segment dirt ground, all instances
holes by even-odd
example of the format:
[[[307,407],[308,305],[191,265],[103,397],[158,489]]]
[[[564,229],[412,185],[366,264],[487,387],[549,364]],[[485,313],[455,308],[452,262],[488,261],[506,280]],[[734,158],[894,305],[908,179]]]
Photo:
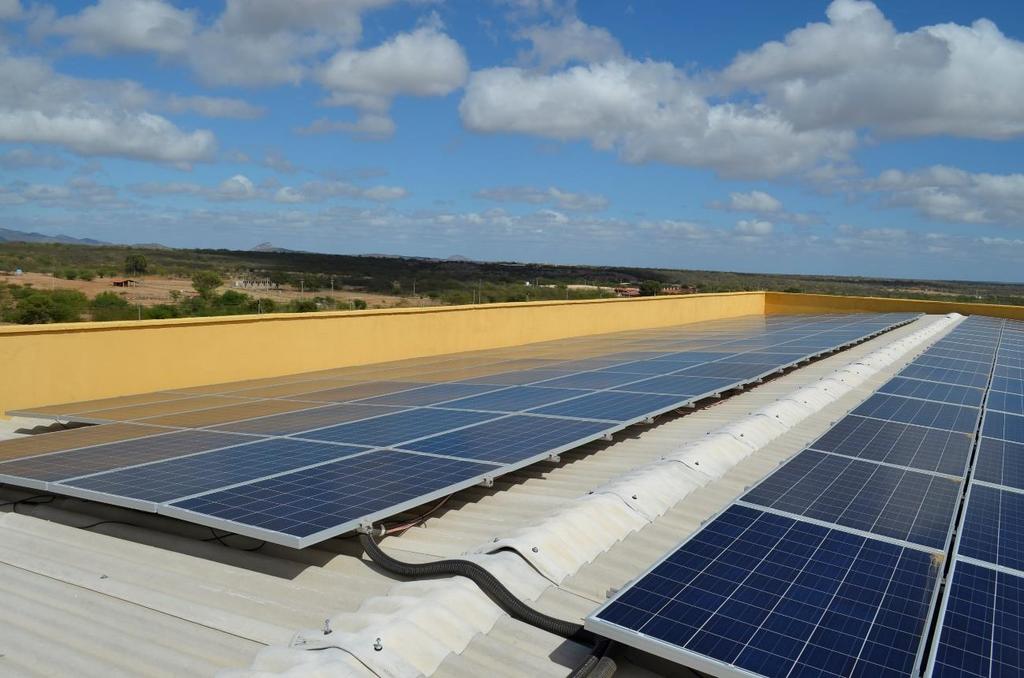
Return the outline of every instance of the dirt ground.
[[[26,272],[19,276],[0,274],[0,282],[22,285],[30,284],[37,289],[70,289],[80,291],[91,298],[102,292],[112,291],[122,296],[131,303],[148,306],[171,302],[171,291],[179,291],[183,296],[195,294],[190,281],[186,279],[146,276],[138,278],[140,284],[136,287],[120,288],[112,286],[111,278],[96,278],[90,281],[56,278],[48,274]],[[305,292],[287,289],[275,290],[236,289],[255,298],[267,298],[282,302],[315,296],[330,297],[341,300],[363,299],[370,308],[390,308],[398,306],[431,306],[437,303],[428,298],[375,294],[352,290]],[[221,287],[220,292],[235,288],[229,284]]]

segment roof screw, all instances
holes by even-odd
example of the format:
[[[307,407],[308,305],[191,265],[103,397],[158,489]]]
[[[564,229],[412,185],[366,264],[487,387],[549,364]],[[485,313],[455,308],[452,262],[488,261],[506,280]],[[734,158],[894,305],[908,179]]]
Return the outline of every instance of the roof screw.
[[[330,619],[325,619],[323,623],[322,632],[324,636],[329,635],[333,632],[330,626]]]
[[[637,494],[633,494],[632,497],[633,500],[637,500],[638,499],[638,495]]]
[[[539,552],[539,548],[537,546],[533,546],[531,550],[533,553],[537,553]]]
[[[379,637],[377,638],[376,638],[373,645],[373,649],[378,652],[382,650],[383,648],[382,641],[380,637]]]

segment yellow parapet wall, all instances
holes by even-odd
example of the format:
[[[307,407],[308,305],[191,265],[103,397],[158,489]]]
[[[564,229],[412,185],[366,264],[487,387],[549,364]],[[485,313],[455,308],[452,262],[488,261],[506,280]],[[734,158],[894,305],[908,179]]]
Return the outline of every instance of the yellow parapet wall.
[[[862,312],[918,312],[932,314],[942,314],[955,312],[967,315],[982,315],[1020,320],[1024,320],[1024,306],[905,299],[895,298],[868,297],[776,292],[765,292],[764,311],[767,314],[820,313]]]
[[[54,403],[85,400],[410,358],[517,345],[578,336],[667,326],[764,313],[764,293],[756,292],[621,299],[495,304],[468,306],[162,320],[0,327],[0,413]]]

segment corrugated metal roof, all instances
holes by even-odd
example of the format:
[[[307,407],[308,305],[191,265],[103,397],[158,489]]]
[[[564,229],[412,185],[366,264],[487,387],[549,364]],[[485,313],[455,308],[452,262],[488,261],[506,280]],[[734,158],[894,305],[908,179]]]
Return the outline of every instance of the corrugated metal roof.
[[[0,606],[7,611],[0,640],[0,675],[210,675],[222,668],[248,666],[264,645],[287,645],[297,630],[320,627],[324,619],[340,612],[354,613],[369,597],[385,595],[396,581],[365,562],[356,539],[335,539],[301,552],[268,544],[248,553],[259,542],[241,537],[226,537],[227,549],[207,529],[158,516],[67,498],[57,498],[42,504],[23,503],[0,515]],[[594,443],[563,455],[559,463],[538,464],[498,479],[492,488],[476,487],[456,494],[421,526],[383,542],[389,552],[412,561],[457,555],[539,519],[598,486],[660,456],[919,328],[935,318],[924,319],[693,413],[626,430],[609,443]],[[579,620],[603,601],[608,591],[623,585],[742,491],[822,432],[900,368],[899,362],[736,465],[722,478],[696,491],[654,522],[625,538],[558,586],[549,586],[533,604],[550,615]],[[475,636],[461,653],[446,656],[434,676],[564,676],[586,656],[587,649],[503,616],[488,633]],[[621,676],[651,675],[636,663],[661,671],[670,670],[630,653],[619,658]],[[31,494],[0,485],[0,502],[17,501]],[[7,420],[0,428],[8,433],[22,422]]]

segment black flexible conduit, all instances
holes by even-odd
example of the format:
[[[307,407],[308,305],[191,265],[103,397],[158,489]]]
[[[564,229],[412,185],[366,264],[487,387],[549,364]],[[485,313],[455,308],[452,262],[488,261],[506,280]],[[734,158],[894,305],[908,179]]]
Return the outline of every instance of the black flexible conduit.
[[[396,559],[384,552],[369,533],[360,533],[359,538],[364,551],[374,563],[391,573],[410,578],[418,578],[451,575],[463,576],[471,580],[500,607],[513,618],[564,638],[593,647],[593,651],[584,663],[572,673],[572,678],[595,678],[599,675],[610,676],[615,669],[615,663],[607,656],[611,642],[586,630],[580,624],[551,617],[532,608],[512,594],[496,577],[483,567],[471,561],[459,559],[447,559],[424,563],[407,563]],[[603,666],[600,674],[593,672]]]

